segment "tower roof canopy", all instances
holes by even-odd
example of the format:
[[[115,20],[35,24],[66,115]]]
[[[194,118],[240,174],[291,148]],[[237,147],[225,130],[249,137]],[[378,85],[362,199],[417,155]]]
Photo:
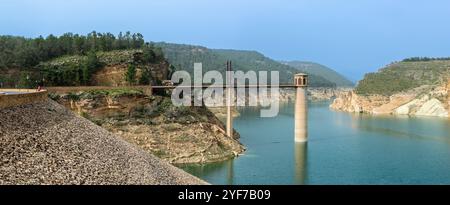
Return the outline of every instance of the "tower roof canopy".
[[[299,73],[295,74],[295,76],[308,76],[308,74],[304,73]]]

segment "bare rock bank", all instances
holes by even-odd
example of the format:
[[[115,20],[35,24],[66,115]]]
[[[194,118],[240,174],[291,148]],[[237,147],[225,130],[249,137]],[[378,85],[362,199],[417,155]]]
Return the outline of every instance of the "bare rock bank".
[[[341,92],[329,107],[333,109],[349,112],[376,114],[388,114],[399,115],[422,116],[449,117],[450,99],[450,78],[449,81],[437,86],[430,86],[426,85],[404,92],[394,94],[389,96],[377,95],[369,95],[365,96],[359,95],[352,91]]]
[[[138,146],[144,150],[170,163],[176,164],[197,163],[207,163],[227,160],[236,157],[245,151],[244,147],[238,142],[239,135],[236,131],[233,137],[226,136],[224,124],[205,107],[177,107],[173,106],[170,98],[159,96],[148,96],[134,90],[118,90],[73,93],[68,95],[61,95],[57,101],[82,116],[129,142]]]

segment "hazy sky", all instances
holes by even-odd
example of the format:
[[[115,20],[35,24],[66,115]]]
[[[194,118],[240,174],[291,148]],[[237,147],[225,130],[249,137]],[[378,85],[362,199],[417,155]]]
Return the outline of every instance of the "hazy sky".
[[[333,68],[355,81],[361,79],[364,73],[374,71],[390,62],[413,56],[450,56],[450,1],[446,0],[301,0],[294,1],[284,0],[265,1],[261,0],[156,0],[150,1],[124,0],[0,0],[0,34],[20,35],[29,37],[70,32],[85,34],[93,30],[100,32],[111,32],[115,34],[121,31],[141,32],[148,41],[161,41],[201,45],[213,48],[226,48],[256,50],[275,60],[306,60],[318,62]]]

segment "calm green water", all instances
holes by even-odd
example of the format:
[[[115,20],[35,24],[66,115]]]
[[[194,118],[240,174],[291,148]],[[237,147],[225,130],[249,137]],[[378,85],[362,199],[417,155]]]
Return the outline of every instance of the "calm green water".
[[[435,118],[413,118],[403,117],[359,115],[332,111],[328,109],[329,103],[310,103],[309,108],[309,141],[307,145],[294,143],[293,130],[293,105],[287,105],[283,106],[278,117],[272,118],[259,118],[259,110],[252,108],[241,109],[241,116],[234,121],[234,126],[241,135],[240,141],[246,146],[247,150],[244,155],[227,162],[204,165],[190,165],[181,168],[213,184],[450,184],[450,120]]]

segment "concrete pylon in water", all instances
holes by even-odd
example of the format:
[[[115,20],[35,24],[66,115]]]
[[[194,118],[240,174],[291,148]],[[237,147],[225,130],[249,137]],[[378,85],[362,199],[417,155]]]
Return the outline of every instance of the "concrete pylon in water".
[[[227,113],[226,128],[226,132],[227,136],[232,137],[233,137],[233,123],[231,105],[231,92],[232,94],[231,88],[227,88]]]
[[[232,68],[231,61],[227,61],[227,72],[226,77],[227,79],[226,95],[227,117],[226,124],[226,132],[227,136],[232,138],[233,136],[233,129],[232,108],[232,102],[233,98],[232,95],[233,83],[231,74]]]
[[[296,90],[295,113],[295,142],[306,142],[307,140],[307,115],[308,111],[307,104],[307,93],[308,77],[306,74],[300,73],[301,74],[296,74],[294,78],[294,83],[296,86]]]

